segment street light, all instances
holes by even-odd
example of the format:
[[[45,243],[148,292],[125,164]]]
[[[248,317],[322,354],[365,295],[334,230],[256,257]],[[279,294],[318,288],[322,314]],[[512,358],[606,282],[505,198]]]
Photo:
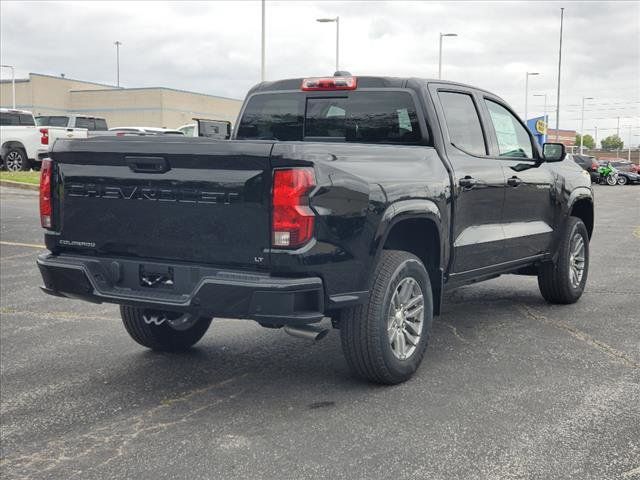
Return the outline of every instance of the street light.
[[[525,125],[527,125],[528,107],[528,86],[529,76],[536,76],[540,74],[537,72],[526,72],[525,83],[525,102],[524,117]]]
[[[116,47],[117,55],[117,86],[119,89],[120,85],[119,64],[119,49],[123,42],[117,41],[113,43]]]
[[[11,108],[15,109],[16,107],[15,85],[15,70],[14,66],[10,65],[0,65],[0,67],[5,68],[10,68],[12,73],[12,103],[13,107]]]
[[[590,100],[594,98],[592,97],[583,97],[582,100],[581,120],[580,137],[580,154],[584,153],[583,152],[583,147],[584,127],[584,112],[585,100]]]
[[[543,136],[543,143],[545,143],[547,139],[548,122],[547,115],[547,95],[546,93],[544,94],[535,94],[532,96],[537,97],[544,97],[544,103],[543,116],[545,124],[545,133]]]
[[[456,37],[459,35],[455,33],[440,33],[439,36],[439,56],[438,79],[442,78],[441,74],[442,72],[442,53],[443,37]]]
[[[265,56],[266,49],[265,42],[265,8],[266,8],[265,4],[265,0],[262,0],[261,4],[262,8],[261,38],[261,82],[265,82],[266,72],[265,63],[266,65]]]
[[[322,18],[316,19],[317,22],[324,23],[329,23],[336,22],[336,72],[340,70],[339,67],[339,33],[340,29],[339,24],[339,15],[334,18]]]

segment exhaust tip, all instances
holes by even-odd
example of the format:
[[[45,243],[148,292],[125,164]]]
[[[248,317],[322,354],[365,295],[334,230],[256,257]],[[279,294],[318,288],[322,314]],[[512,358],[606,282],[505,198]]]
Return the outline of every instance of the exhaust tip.
[[[310,340],[314,342],[318,342],[324,338],[329,333],[330,329],[319,325],[308,324],[306,325],[292,326],[288,325],[283,328],[285,332],[289,335],[294,337],[299,338]]]

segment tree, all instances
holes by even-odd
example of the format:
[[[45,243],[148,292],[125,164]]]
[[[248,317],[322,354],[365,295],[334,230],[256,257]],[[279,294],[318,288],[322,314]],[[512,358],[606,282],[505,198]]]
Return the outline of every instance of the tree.
[[[583,142],[583,146],[588,149],[592,149],[595,148],[595,141],[591,135],[587,134],[584,137]],[[581,134],[576,134],[575,145],[578,146],[580,145]]]
[[[605,138],[601,141],[602,148],[605,150],[614,150],[621,149],[625,146],[622,140],[619,136],[614,134],[609,136]]]

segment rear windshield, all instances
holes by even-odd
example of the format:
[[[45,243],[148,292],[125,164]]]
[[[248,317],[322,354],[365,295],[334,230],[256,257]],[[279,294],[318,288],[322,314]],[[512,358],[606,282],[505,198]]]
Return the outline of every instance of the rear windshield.
[[[29,114],[23,114],[16,112],[0,112],[0,125],[7,126],[35,126],[35,122],[33,116]]]
[[[41,116],[36,118],[36,121],[39,126],[67,127],[69,118],[65,116]]]
[[[290,141],[341,141],[362,143],[415,144],[421,142],[421,136],[416,109],[412,96],[408,92],[388,91],[358,91],[337,95],[326,96],[318,95],[309,96],[304,93],[287,93],[259,94],[254,96],[249,100],[239,125],[237,135],[237,139],[256,139]]]

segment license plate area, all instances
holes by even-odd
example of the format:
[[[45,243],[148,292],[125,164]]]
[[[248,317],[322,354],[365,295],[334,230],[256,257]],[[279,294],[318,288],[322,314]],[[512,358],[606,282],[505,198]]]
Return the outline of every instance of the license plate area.
[[[151,265],[139,264],[139,284],[141,287],[158,289],[173,289],[175,284],[174,279],[174,271],[173,267],[165,267],[158,265]]]

